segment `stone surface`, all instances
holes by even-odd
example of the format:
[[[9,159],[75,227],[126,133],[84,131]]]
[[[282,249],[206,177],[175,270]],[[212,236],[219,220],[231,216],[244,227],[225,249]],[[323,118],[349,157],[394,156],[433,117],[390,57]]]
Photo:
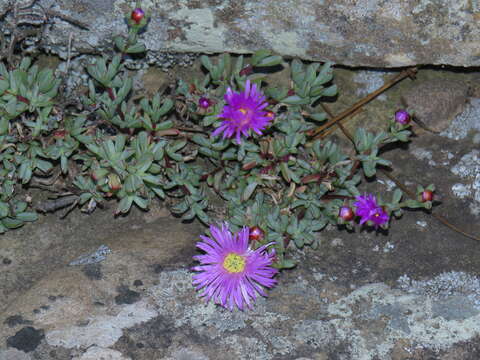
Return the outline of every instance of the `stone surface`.
[[[7,339],[7,346],[21,350],[28,353],[34,351],[40,343],[44,337],[44,333],[42,329],[38,330],[30,326],[27,327],[24,327],[15,334]]]
[[[353,66],[384,67],[398,67],[419,64],[446,64],[458,66],[480,66],[480,6],[477,1],[465,0],[428,0],[412,1],[390,0],[290,0],[286,1],[224,0],[143,0],[143,6],[153,12],[145,38],[148,48],[154,51],[149,56],[151,61],[161,62],[190,62],[187,58],[178,58],[164,52],[194,52],[209,53],[222,52],[247,53],[262,48],[268,48],[280,54],[324,61],[329,59],[335,63]],[[124,0],[83,0],[77,1],[55,0],[37,0],[37,7],[49,8],[84,22],[90,27],[90,31],[81,29],[57,17],[52,18],[53,25],[46,25],[42,45],[49,51],[66,57],[69,35],[73,34],[73,53],[99,52],[110,48],[111,34],[125,33],[124,15],[129,13],[131,2]],[[8,0],[1,0],[0,9],[6,9]]]
[[[429,129],[435,132],[441,132],[447,129],[453,119],[462,112],[466,107],[469,90],[469,85],[459,80],[431,79],[431,80],[422,82],[413,87],[404,97],[405,104],[407,105],[409,111]]]
[[[0,354],[2,357],[3,355],[2,360],[31,360],[31,357],[27,354],[25,352],[14,349],[8,349],[10,350],[1,351],[0,349]]]
[[[97,346],[94,346],[89,348],[87,352],[82,355],[78,357],[73,358],[73,360],[100,360],[98,359],[105,360],[129,360],[129,357],[125,357],[119,352],[115,350],[102,348]]]

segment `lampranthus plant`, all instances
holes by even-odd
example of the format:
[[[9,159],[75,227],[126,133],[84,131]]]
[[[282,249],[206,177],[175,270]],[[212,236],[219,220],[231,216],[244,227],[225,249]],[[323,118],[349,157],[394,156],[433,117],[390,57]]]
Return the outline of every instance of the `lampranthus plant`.
[[[241,92],[235,92],[229,87],[226,92],[224,98],[227,103],[223,108],[223,112],[217,116],[223,120],[221,124],[211,135],[216,136],[223,133],[223,138],[231,138],[234,134],[238,145],[241,143],[241,136],[248,137],[252,131],[260,135],[265,128],[272,119],[272,115],[263,110],[269,105],[266,101],[266,98],[258,88],[257,84],[253,84],[247,79],[245,86],[245,90]]]
[[[200,296],[205,297],[206,301],[212,300],[217,304],[232,310],[236,307],[242,311],[245,307],[251,308],[258,295],[266,296],[264,289],[273,287],[277,282],[273,278],[279,271],[272,267],[275,256],[275,250],[267,252],[267,248],[274,243],[269,243],[254,250],[249,246],[249,230],[246,226],[236,233],[232,234],[227,224],[222,224],[221,228],[211,225],[210,230],[212,237],[201,236],[202,241],[197,243],[197,247],[206,253],[202,255],[198,255],[193,258],[201,263],[192,269],[198,273],[193,276],[193,283],[196,289],[200,292]]]
[[[434,186],[418,187],[415,199],[402,200],[403,192],[396,188],[390,199],[380,201],[372,195],[360,195],[361,180],[375,176],[378,166],[389,167],[391,162],[381,157],[381,148],[392,143],[409,141],[411,123],[385,115],[386,128],[373,131],[357,128],[354,138],[354,153],[347,156],[333,141],[315,139],[315,128],[328,117],[320,105],[324,99],[334,100],[338,90],[333,81],[332,63],[311,63],[307,65],[296,59],[287,64],[281,57],[261,49],[250,56],[222,54],[215,60],[203,55],[200,60],[206,72],[190,83],[183,80],[170,84],[168,92],[148,97],[134,84],[131,66],[141,58],[146,49],[141,39],[148,34],[150,11],[136,9],[126,14],[128,34],[113,37],[117,55],[97,57],[86,69],[89,76],[88,91],[71,107],[72,97],[63,98],[61,83],[52,70],[41,70],[28,58],[7,65],[0,64],[0,234],[37,219],[30,197],[22,192],[30,186],[51,183],[49,187],[61,200],[37,204],[36,209],[47,212],[65,208],[67,213],[79,205],[82,212],[91,213],[106,203],[115,203],[114,216],[126,215],[134,206],[146,211],[156,199],[168,199],[171,211],[185,221],[196,219],[207,225],[220,221],[225,223],[220,227],[210,227],[211,237],[203,237],[198,247],[207,253],[196,257],[200,264],[194,277],[195,285],[204,297],[230,309],[250,307],[258,295],[265,295],[264,289],[275,285],[274,275],[280,270],[295,267],[291,252],[296,248],[321,246],[317,234],[328,225],[354,230],[356,214],[362,223],[387,229],[391,218],[401,216],[403,208],[432,208]],[[267,78],[270,71],[284,66],[289,67],[291,75],[288,87],[276,86]],[[224,200],[221,212],[216,212],[211,200]],[[66,188],[70,195],[64,198]]]

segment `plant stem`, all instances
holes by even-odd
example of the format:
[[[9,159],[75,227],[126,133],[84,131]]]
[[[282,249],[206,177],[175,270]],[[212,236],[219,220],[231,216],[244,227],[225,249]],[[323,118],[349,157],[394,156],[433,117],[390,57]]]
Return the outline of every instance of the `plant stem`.
[[[394,77],[389,81],[381,87],[367,96],[356,103],[346,110],[340,114],[331,118],[326,124],[320,126],[315,129],[307,131],[307,135],[316,138],[319,133],[326,129],[335,124],[339,124],[339,121],[347,117],[382,93],[386,90],[405,78],[407,77],[414,78],[418,68],[410,68],[403,71],[399,74]]]

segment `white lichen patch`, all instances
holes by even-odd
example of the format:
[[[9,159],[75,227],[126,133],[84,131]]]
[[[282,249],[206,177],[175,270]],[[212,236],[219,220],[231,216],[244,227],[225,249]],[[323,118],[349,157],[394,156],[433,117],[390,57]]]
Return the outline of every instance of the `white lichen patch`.
[[[162,360],[209,360],[209,358],[199,351],[195,349],[195,350],[188,349],[186,348],[181,348],[183,349],[174,350],[170,357],[162,358]]]
[[[342,239],[340,238],[334,238],[331,242],[331,246],[335,247],[339,247],[344,246],[344,243]]]
[[[404,66],[409,63],[415,62],[416,58],[414,54],[406,53],[399,53],[395,54],[393,53],[388,53],[385,57],[385,62],[391,66],[391,67],[395,67]]]
[[[31,360],[31,359],[30,355],[22,351],[12,348],[13,349],[4,350],[0,350],[0,359],[5,360]]]
[[[397,280],[398,284],[401,289],[411,294],[424,295],[434,298],[440,298],[444,299],[450,296],[459,296],[468,298],[479,312],[480,310],[480,278],[464,272],[459,272],[453,271],[442,273],[432,279],[423,280],[419,281],[411,279],[406,275],[404,275]]]
[[[122,335],[124,329],[147,321],[158,315],[157,311],[152,309],[146,301],[140,301],[133,304],[123,306],[118,314],[114,315],[104,315],[89,319],[87,325],[83,326],[79,326],[74,324],[46,332],[46,340],[49,345],[54,346],[61,346],[67,348],[87,348],[94,345],[106,348],[115,344]]]
[[[392,191],[396,186],[396,184],[392,181],[388,179],[383,180],[381,179],[377,179],[377,182],[385,186],[387,190],[388,191]]]
[[[301,56],[306,56],[305,49],[301,48],[302,40],[297,33],[293,32],[285,31],[274,33],[264,34],[264,36],[270,43],[273,50],[279,53],[281,49],[291,49],[291,54],[297,53]]]
[[[263,360],[269,360],[273,358],[273,357],[267,350],[265,343],[253,337],[243,337],[235,335],[232,335],[225,338],[225,343],[231,346],[232,351],[231,358],[234,359],[239,359],[243,358]],[[245,355],[248,353],[246,357]]]
[[[468,135],[470,131],[480,131],[480,121],[477,120],[480,118],[480,98],[472,98],[465,108],[463,112],[457,116],[455,118],[451,123],[447,129],[440,133],[440,135],[452,139],[457,140],[464,139]]]
[[[88,349],[85,353],[78,357],[73,358],[73,360],[97,360],[101,359],[106,360],[131,360],[131,358],[125,356],[120,352],[116,350],[94,346]]]
[[[430,166],[435,166],[437,165],[436,161],[433,160],[433,156],[432,151],[429,150],[422,147],[414,146],[411,147],[411,152],[415,158],[419,159],[417,160],[427,161]]]
[[[475,149],[470,152],[464,155],[456,165],[451,168],[451,171],[455,174],[463,178],[473,177],[480,173],[480,151]]]
[[[323,278],[324,280],[325,274],[315,271],[312,274],[315,280],[317,281],[321,281]]]
[[[160,273],[159,284],[149,290],[162,316],[174,317],[175,327],[185,326],[212,340],[216,347],[230,349],[237,359],[255,358],[268,360],[280,356],[288,356],[301,346],[307,346],[312,349],[324,349],[346,344],[351,360],[372,360],[376,358],[387,358],[397,342],[403,340],[436,350],[445,349],[460,341],[467,341],[480,332],[480,282],[476,277],[461,273],[446,275],[424,282],[415,282],[405,276],[399,279],[400,289],[393,289],[385,284],[372,284],[359,287],[348,295],[328,304],[320,303],[318,289],[303,277],[297,282],[286,284],[268,299],[259,299],[253,310],[232,312],[211,304],[205,305],[199,300],[192,301],[192,289],[183,286],[191,282],[191,274],[183,270]],[[261,336],[244,336],[244,330]],[[289,299],[295,299],[295,303],[285,303]],[[380,325],[382,332],[375,327]]]
[[[190,9],[186,7],[176,11],[172,16],[172,18],[186,24],[189,24],[188,29],[184,29],[186,40],[183,40],[178,43],[178,47],[179,51],[200,52],[207,48],[217,52],[222,52],[226,50],[222,40],[225,29],[221,24],[216,24],[214,27],[214,16],[211,9]]]
[[[388,242],[384,245],[383,250],[383,252],[386,253],[388,253],[392,251],[395,247],[396,246],[392,243]]]
[[[473,143],[477,145],[480,144],[480,132],[478,133],[476,133],[473,138]]]
[[[318,348],[334,345],[330,343],[335,336],[335,330],[334,325],[326,321],[316,320],[305,320],[301,321],[294,325],[293,330],[293,335],[296,343],[299,345],[306,342],[314,348]]]
[[[457,183],[452,186],[452,191],[456,197],[457,196],[463,199],[473,195],[473,201],[469,204],[470,212],[476,216],[480,215],[480,151],[475,149],[464,155],[456,165],[451,168],[452,173],[456,174],[468,183]]]
[[[334,286],[322,286],[319,281],[336,284],[335,278],[326,276],[315,280],[313,276],[299,276],[298,280],[282,283],[273,291],[269,292],[270,298],[258,298],[253,309],[243,311],[235,310],[231,312],[211,303],[207,305],[199,299],[192,287],[192,273],[185,270],[160,272],[157,285],[147,289],[142,300],[132,305],[122,306],[116,315],[104,315],[90,318],[87,324],[67,326],[46,332],[46,340],[49,345],[81,349],[86,352],[77,356],[77,360],[88,360],[95,357],[116,360],[128,360],[127,356],[108,348],[116,343],[126,328],[135,326],[160,315],[173,325],[170,330],[180,337],[193,331],[210,342],[207,347],[191,348],[188,342],[180,347],[176,344],[167,349],[167,358],[181,358],[179,354],[188,353],[207,355],[210,346],[231,353],[235,359],[270,359],[293,356],[298,350],[309,348],[311,352],[343,346],[351,360],[372,360],[376,358],[388,358],[397,341],[407,341],[429,349],[440,350],[445,349],[460,341],[468,341],[480,333],[480,279],[464,273],[447,273],[427,281],[414,281],[405,276],[398,280],[399,288],[395,290],[383,283],[360,286],[346,296],[341,296]],[[332,297],[329,302],[322,301],[327,296]],[[183,329],[191,329],[186,334]]]
[[[365,96],[373,92],[379,88],[384,85],[384,78],[385,72],[379,71],[359,71],[354,74],[353,80],[354,82],[364,86],[358,86],[356,92],[357,96]],[[377,97],[377,98],[384,101],[388,98],[383,94]]]
[[[342,319],[342,321],[337,320],[336,326],[350,336],[349,341],[357,346],[356,351],[357,355],[354,359],[370,360],[376,357],[386,358],[396,342],[401,339],[406,339],[421,345],[425,348],[437,350],[445,349],[460,341],[467,341],[476,336],[480,330],[480,312],[467,301],[463,301],[462,297],[445,295],[441,299],[438,295],[410,292],[408,287],[402,291],[391,288],[385,284],[371,284],[359,288],[346,297],[329,306],[329,313]],[[369,325],[368,320],[377,321],[383,319],[388,321],[381,337],[377,337],[374,342],[360,334],[364,334],[355,325],[355,319],[362,320],[366,327],[363,331],[374,331]],[[475,296],[479,296],[478,288],[471,289]],[[350,328],[350,332],[346,331]]]
[[[418,220],[417,222],[416,220],[416,223],[418,226],[422,228],[426,228],[427,226],[427,222],[422,220]]]
[[[457,183],[452,186],[452,191],[455,196],[461,199],[463,199],[470,196],[471,194],[471,186],[459,183]]]

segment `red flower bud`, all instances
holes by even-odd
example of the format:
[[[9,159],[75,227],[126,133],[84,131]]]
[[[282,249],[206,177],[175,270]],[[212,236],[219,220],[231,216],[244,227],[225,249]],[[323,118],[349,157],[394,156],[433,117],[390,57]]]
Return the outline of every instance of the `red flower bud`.
[[[287,93],[288,96],[292,96],[295,95],[295,91],[293,89],[289,89]]]
[[[264,237],[265,233],[264,232],[261,228],[257,226],[254,226],[249,228],[249,240],[252,241],[262,241]]]
[[[421,202],[423,202],[432,201],[434,196],[433,193],[433,191],[429,190],[424,190],[421,195]]]
[[[338,216],[345,221],[352,221],[355,215],[351,207],[347,206],[343,206],[339,209],[339,213]]]
[[[109,174],[108,177],[108,183],[110,190],[114,192],[119,190],[122,188],[122,184],[120,178],[115,174]]]
[[[141,22],[145,15],[145,13],[141,8],[137,8],[133,10],[131,14],[131,18],[137,25]]]

